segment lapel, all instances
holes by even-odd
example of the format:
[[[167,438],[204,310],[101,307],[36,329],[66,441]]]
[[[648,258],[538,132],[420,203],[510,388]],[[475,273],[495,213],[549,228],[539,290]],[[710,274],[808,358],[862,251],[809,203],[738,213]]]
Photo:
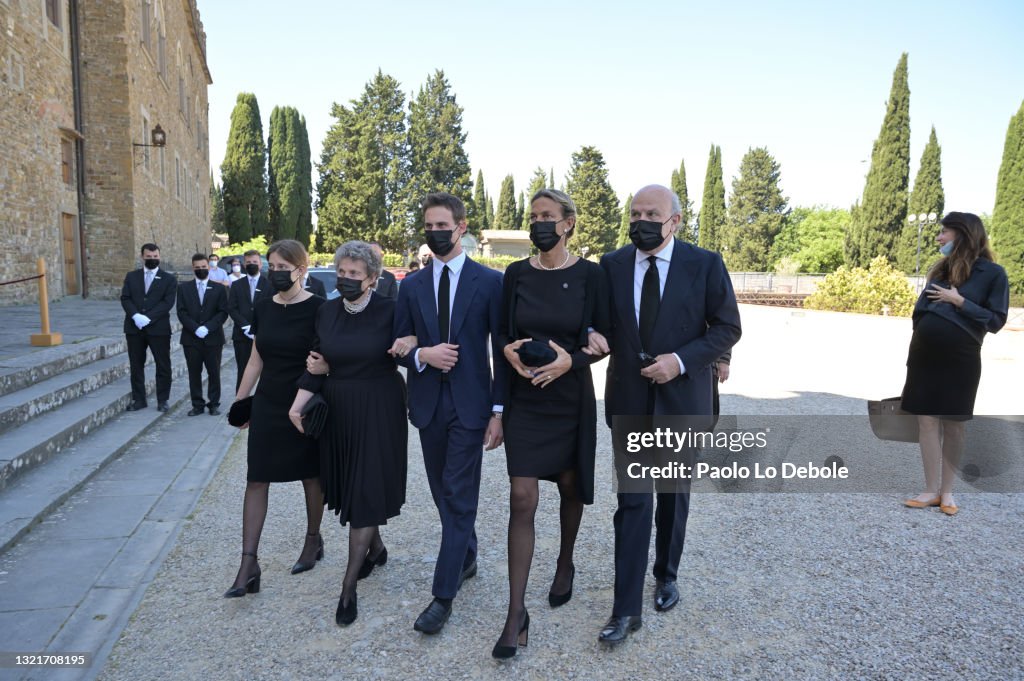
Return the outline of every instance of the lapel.
[[[429,341],[431,346],[439,343],[440,335],[438,328],[437,305],[433,284],[433,272],[432,267],[425,270],[421,276],[417,277],[420,283],[416,294],[420,309],[423,316]]]
[[[451,324],[450,339],[455,339],[468,314],[470,304],[477,288],[476,281],[479,275],[479,271],[475,263],[467,257],[460,275],[454,299],[450,322]]]
[[[137,293],[139,300],[145,298],[145,286],[144,269],[137,269],[132,272],[132,277],[130,281],[130,284],[133,289],[133,293]]]
[[[630,246],[620,251],[619,257],[611,259],[612,273],[611,279],[613,283],[616,308],[620,321],[627,330],[626,334],[630,341],[636,349],[640,348],[639,331],[634,302],[634,277],[636,250],[635,246]]]
[[[694,289],[693,283],[700,269],[693,264],[698,260],[697,253],[692,246],[676,239],[674,244],[672,256],[656,323],[654,332],[656,336],[665,332],[664,326],[673,322],[681,311],[687,307]]]

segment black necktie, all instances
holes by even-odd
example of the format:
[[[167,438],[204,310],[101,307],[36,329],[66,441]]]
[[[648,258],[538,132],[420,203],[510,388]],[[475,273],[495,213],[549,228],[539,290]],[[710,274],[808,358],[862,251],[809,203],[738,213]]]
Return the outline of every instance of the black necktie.
[[[642,282],[639,316],[639,333],[643,350],[651,354],[654,329],[660,305],[660,281],[656,256],[651,255],[648,259],[649,266]]]
[[[449,342],[450,300],[450,288],[449,269],[446,264],[442,270],[438,290],[438,317],[441,342],[445,343]]]

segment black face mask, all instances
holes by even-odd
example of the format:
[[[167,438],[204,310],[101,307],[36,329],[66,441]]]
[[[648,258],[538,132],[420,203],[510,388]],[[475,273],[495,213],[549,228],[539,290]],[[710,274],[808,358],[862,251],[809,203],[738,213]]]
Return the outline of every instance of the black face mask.
[[[144,263],[145,268],[150,270],[154,270],[158,268],[160,263],[160,258],[145,258]]]
[[[353,302],[359,298],[363,294],[362,281],[345,277],[338,277],[337,282],[337,290],[346,301]]]
[[[270,281],[272,285],[277,292],[283,292],[289,290],[292,286],[294,282],[291,277],[292,275],[292,271],[274,271],[270,273]]]
[[[246,273],[250,276],[255,276],[259,274],[260,270],[260,265],[252,263],[245,264],[245,269]]]
[[[454,249],[455,245],[452,241],[453,230],[431,230],[425,232],[426,242],[431,251],[436,255],[442,257],[446,256]]]
[[[662,226],[669,221],[661,222],[646,220],[637,220],[630,222],[629,236],[632,242],[639,250],[649,252],[659,247],[665,239],[662,235]]]
[[[538,222],[531,223],[530,230],[530,238],[533,244],[542,252],[550,252],[560,241],[562,236],[557,233],[556,226],[559,221]]]
[[[209,274],[209,269],[198,269],[194,270],[194,274],[198,280],[206,280]]]

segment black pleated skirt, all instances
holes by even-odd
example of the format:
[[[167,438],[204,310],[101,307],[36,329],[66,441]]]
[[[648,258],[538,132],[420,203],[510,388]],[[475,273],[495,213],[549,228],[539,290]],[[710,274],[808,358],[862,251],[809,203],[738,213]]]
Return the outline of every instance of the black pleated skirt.
[[[937,416],[951,420],[968,420],[972,418],[981,374],[980,343],[968,332],[953,322],[937,314],[927,313],[918,321],[911,340],[907,362],[907,373],[902,402],[903,409],[911,414]]]

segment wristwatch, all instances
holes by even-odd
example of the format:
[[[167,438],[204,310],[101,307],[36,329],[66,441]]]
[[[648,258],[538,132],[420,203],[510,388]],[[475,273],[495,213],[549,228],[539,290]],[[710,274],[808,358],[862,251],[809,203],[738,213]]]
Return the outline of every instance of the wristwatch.
[[[502,419],[503,412],[496,411],[492,411],[491,416],[493,418],[500,420]]]

